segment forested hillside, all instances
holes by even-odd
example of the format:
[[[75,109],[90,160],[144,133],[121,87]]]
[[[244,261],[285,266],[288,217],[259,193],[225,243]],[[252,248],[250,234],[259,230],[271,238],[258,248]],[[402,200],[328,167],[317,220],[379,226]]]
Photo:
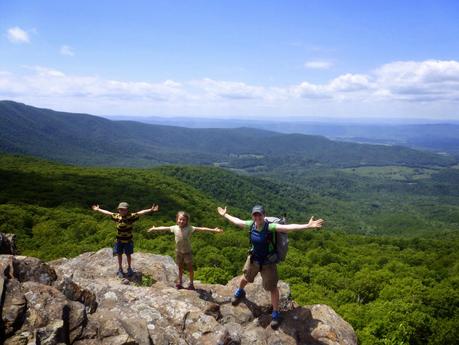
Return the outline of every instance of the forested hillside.
[[[301,183],[285,183],[260,177],[245,177],[217,168],[169,166],[151,169],[89,168],[66,166],[25,157],[0,156],[0,232],[16,232],[21,253],[48,259],[73,256],[114,244],[115,227],[109,218],[91,211],[91,204],[97,202],[104,208],[113,210],[120,201],[129,201],[133,210],[143,209],[154,203],[160,204],[160,212],[144,217],[135,224],[135,250],[174,255],[174,241],[171,234],[147,234],[144,230],[152,225],[173,225],[176,211],[183,209],[190,211],[194,225],[219,226],[225,229],[224,234],[196,234],[193,238],[196,278],[207,282],[223,283],[240,272],[248,247],[248,234],[225,223],[216,213],[217,205],[227,204],[231,213],[246,219],[254,202],[261,202],[274,214],[287,211],[292,222],[305,221],[312,214],[325,218],[328,222],[324,230],[298,233],[290,236],[290,248],[287,260],[279,266],[281,278],[290,283],[294,299],[301,304],[325,303],[330,305],[354,326],[361,344],[453,344],[458,337],[459,307],[459,237],[456,214],[458,205],[454,185],[458,179],[457,170],[423,171],[392,169],[343,170],[332,172],[337,175],[295,176],[304,179]],[[406,223],[396,221],[401,215],[391,216],[392,202],[403,192],[414,216],[412,227],[420,232],[408,232],[409,236],[391,236],[350,234],[345,232],[358,232],[371,226],[375,233],[390,233],[405,234]],[[386,198],[377,201],[379,206],[365,205],[361,195],[372,189],[370,181],[386,182]],[[394,182],[425,179],[418,196]],[[446,203],[424,217],[419,216],[440,200]],[[442,190],[450,192],[440,197],[424,193],[430,189],[432,193]],[[374,215],[362,216],[374,207],[380,213],[379,218]],[[414,202],[418,197],[425,194],[423,199]],[[359,212],[359,202],[364,211]],[[414,236],[422,232],[424,237]],[[342,181],[335,185],[331,181]]]
[[[9,101],[0,101],[0,151],[17,154],[26,154],[78,165],[123,166],[149,167],[164,163],[216,165],[252,172],[303,170],[318,166],[327,167],[349,167],[373,165],[440,166],[451,166],[457,161],[453,157],[396,146],[367,145],[332,141],[323,137],[298,134],[283,134],[251,128],[221,129],[195,129],[147,124],[129,121],[112,121],[96,116],[58,112],[46,109],[37,108]]]
[[[335,140],[363,143],[399,145],[417,149],[441,152],[447,152],[457,156],[459,152],[459,125],[457,121],[449,120],[407,120],[408,124],[398,119],[375,119],[370,122],[366,119],[328,119],[306,120],[290,118],[271,120],[224,119],[179,117],[168,118],[164,117],[148,117],[108,116],[107,118],[115,120],[132,120],[145,123],[163,125],[174,125],[178,123],[183,127],[194,128],[229,128],[248,127],[269,130],[284,133],[295,133],[322,136]]]

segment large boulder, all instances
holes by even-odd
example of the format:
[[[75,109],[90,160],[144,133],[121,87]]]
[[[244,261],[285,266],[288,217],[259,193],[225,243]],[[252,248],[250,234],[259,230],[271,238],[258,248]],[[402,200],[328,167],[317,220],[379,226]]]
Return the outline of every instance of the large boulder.
[[[55,270],[45,263],[38,258],[23,256],[14,256],[12,260],[13,263],[14,275],[20,282],[24,282],[31,281],[47,285],[52,285],[57,278]]]
[[[225,286],[195,283],[196,291],[176,290],[177,268],[171,257],[140,253],[133,254],[133,263],[136,273],[132,278],[120,279],[116,277],[117,263],[110,249],[106,248],[94,253],[86,253],[72,259],[62,259],[40,265],[42,272],[55,272],[55,279],[43,279],[39,282],[35,274],[10,275],[7,268],[0,273],[6,283],[3,288],[9,296],[2,315],[8,315],[1,325],[8,333],[5,345],[28,343],[92,345],[101,344],[119,345],[134,344],[144,345],[159,344],[219,344],[223,345],[250,344],[270,345],[279,344],[318,344],[349,345],[358,344],[352,327],[326,305],[300,307],[291,300],[289,286],[283,282],[279,283],[283,321],[278,329],[274,330],[269,326],[271,306],[269,294],[262,289],[260,277],[246,287],[247,297],[237,306],[232,306],[230,300],[240,277],[236,277]],[[19,260],[3,258],[4,267],[11,261]],[[19,262],[33,262],[25,259],[20,257]],[[147,282],[153,282],[152,286],[144,286]]]

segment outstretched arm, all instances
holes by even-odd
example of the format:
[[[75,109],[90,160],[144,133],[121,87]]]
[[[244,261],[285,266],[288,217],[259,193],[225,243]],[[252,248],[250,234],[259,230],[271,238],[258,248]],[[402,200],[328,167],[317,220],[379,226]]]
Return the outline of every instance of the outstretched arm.
[[[92,210],[97,211],[95,212],[103,213],[101,214],[112,216],[114,213],[100,208],[98,204],[94,204],[96,205],[92,205]]]
[[[153,204],[151,208],[143,210],[136,212],[137,215],[142,215],[150,213],[157,212],[159,210],[159,206],[155,204]]]
[[[217,210],[219,214],[235,225],[242,228],[245,226],[245,221],[242,220],[227,213],[227,209],[225,205],[225,208],[218,207]]]
[[[288,225],[281,224],[277,224],[276,227],[276,231],[287,233],[290,232],[303,230],[308,229],[321,228],[324,222],[324,220],[322,219],[314,220],[312,216],[307,224],[286,224]]]
[[[214,228],[200,227],[194,227],[195,231],[204,232],[214,232],[219,233],[223,232],[223,229],[217,228],[219,227]]]
[[[146,230],[147,232],[162,231],[170,231],[170,227],[168,226],[162,226],[156,227],[154,226]]]

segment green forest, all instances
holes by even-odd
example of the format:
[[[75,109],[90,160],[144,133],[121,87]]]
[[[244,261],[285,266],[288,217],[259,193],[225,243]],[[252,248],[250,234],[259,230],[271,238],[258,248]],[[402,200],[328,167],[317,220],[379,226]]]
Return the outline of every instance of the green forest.
[[[25,154],[77,165],[97,166],[150,167],[168,163],[173,164],[217,165],[252,173],[278,170],[282,172],[309,169],[316,166],[345,168],[363,165],[373,165],[380,166],[389,164],[425,167],[431,165],[450,166],[458,160],[450,155],[442,155],[432,152],[415,150],[400,146],[359,144],[355,143],[333,141],[320,136],[297,134],[286,134],[251,128],[189,128],[148,124],[132,121],[113,121],[93,115],[59,112],[48,109],[38,108],[11,101],[0,101],[0,148],[2,152],[13,154]]]
[[[75,256],[84,252],[112,246],[115,236],[115,226],[108,217],[91,211],[90,206],[97,202],[103,209],[113,210],[120,201],[128,201],[132,211],[148,208],[153,203],[160,204],[160,212],[142,218],[135,225],[134,239],[136,251],[173,255],[174,241],[170,234],[150,234],[144,230],[153,225],[173,225],[177,210],[189,211],[192,225],[224,228],[224,234],[195,234],[193,238],[196,278],[204,282],[224,284],[240,272],[248,250],[248,237],[245,232],[229,225],[216,212],[217,206],[228,206],[229,213],[247,219],[254,203],[263,203],[271,216],[287,212],[289,222],[305,222],[313,215],[328,221],[322,230],[295,233],[290,236],[290,248],[286,261],[279,266],[280,278],[290,284],[293,299],[302,305],[324,303],[329,305],[355,328],[360,344],[456,344],[459,338],[459,214],[459,169],[435,166],[425,167],[390,166],[276,171],[270,174],[242,175],[217,167],[164,166],[153,168],[98,168],[69,166],[28,157],[0,155],[0,232],[16,233],[21,253],[46,260]]]

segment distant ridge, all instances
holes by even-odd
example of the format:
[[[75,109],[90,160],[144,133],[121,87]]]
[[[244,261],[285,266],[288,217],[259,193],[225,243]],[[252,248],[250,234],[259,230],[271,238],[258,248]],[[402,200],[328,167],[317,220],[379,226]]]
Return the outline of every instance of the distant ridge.
[[[248,171],[261,171],[278,166],[294,169],[316,166],[347,167],[366,165],[378,165],[447,166],[455,163],[454,158],[397,146],[366,145],[331,141],[323,137],[299,134],[283,134],[265,130],[249,128],[215,129],[203,129],[147,124],[131,121],[112,121],[101,117],[84,114],[68,113],[38,108],[11,101],[0,101],[0,152],[30,155],[79,165],[128,166],[146,167],[166,163],[175,163],[209,165],[213,164]]]
[[[282,133],[295,133],[324,136],[330,139],[360,143],[399,145],[417,149],[448,152],[459,156],[459,120],[444,120],[440,121],[416,119],[410,120],[386,119],[382,118],[376,119],[296,119],[292,118],[272,119],[219,119],[192,117],[147,117],[105,116],[112,120],[124,120],[129,119],[148,124],[169,125],[178,125],[191,128],[211,128],[215,127],[224,128],[250,127],[260,129],[271,130]]]

